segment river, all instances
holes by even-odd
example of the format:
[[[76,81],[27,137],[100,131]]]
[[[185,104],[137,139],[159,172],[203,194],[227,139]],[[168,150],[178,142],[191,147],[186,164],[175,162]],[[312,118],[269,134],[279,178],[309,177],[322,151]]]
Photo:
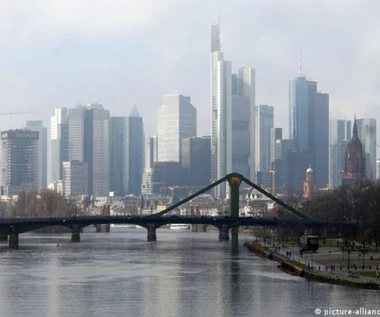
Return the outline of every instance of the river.
[[[290,276],[278,270],[276,262],[260,258],[241,247],[234,251],[229,242],[219,242],[217,232],[197,233],[165,229],[157,230],[157,242],[146,242],[146,229],[118,228],[116,233],[82,233],[80,243],[70,243],[70,235],[44,235],[29,233],[20,235],[20,250],[9,250],[4,242],[0,247],[0,317],[29,317],[130,316],[168,317],[173,316],[245,316],[316,316],[315,309],[320,307],[323,317],[325,309],[358,309],[362,307],[369,309],[380,309],[379,292],[308,281],[302,278]],[[250,239],[249,235],[240,234],[240,244]]]

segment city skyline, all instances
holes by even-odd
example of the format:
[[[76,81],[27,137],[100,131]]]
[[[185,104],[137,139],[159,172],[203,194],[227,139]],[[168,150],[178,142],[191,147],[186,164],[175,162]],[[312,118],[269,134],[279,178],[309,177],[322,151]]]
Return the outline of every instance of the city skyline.
[[[49,120],[44,115],[60,105],[68,107],[80,103],[100,102],[117,116],[127,114],[131,105],[135,102],[147,124],[147,135],[154,135],[155,123],[149,113],[159,105],[163,94],[180,93],[191,96],[195,105],[206,105],[209,101],[209,45],[208,26],[218,20],[216,1],[204,4],[194,17],[182,20],[184,12],[178,8],[184,5],[189,13],[197,8],[196,3],[184,1],[166,3],[168,10],[159,12],[159,6],[153,5],[148,15],[141,14],[148,5],[144,2],[138,5],[124,4],[120,8],[110,4],[103,13],[89,6],[86,19],[99,18],[105,13],[113,13],[114,19],[102,19],[99,26],[78,22],[82,16],[78,13],[62,19],[61,11],[70,12],[70,8],[65,6],[50,8],[54,21],[42,16],[40,24],[32,24],[40,16],[27,5],[23,8],[26,19],[12,37],[1,31],[4,41],[2,46],[6,63],[5,69],[8,80],[1,88],[4,100],[3,110],[37,110],[38,114],[29,116],[33,119]],[[352,1],[338,2],[314,1],[317,9],[314,13],[301,1],[291,1],[273,6],[266,3],[246,3],[242,1],[237,4],[221,1],[222,43],[227,58],[236,64],[255,68],[258,85],[256,104],[270,104],[276,108],[275,126],[284,127],[284,136],[288,133],[286,124],[287,104],[287,81],[297,73],[297,52],[302,49],[303,68],[306,74],[320,82],[321,90],[330,92],[331,119],[350,119],[358,106],[362,109],[361,117],[378,117],[379,94],[375,89],[378,74],[376,70],[379,48],[373,39],[377,38],[379,30],[375,13],[380,4],[370,0],[367,6],[362,6]],[[209,135],[208,123],[210,115],[205,107],[199,107],[198,135]],[[22,116],[0,121],[2,130],[21,126]],[[9,15],[17,8],[6,5],[1,14],[5,16]],[[131,60],[124,52],[130,52],[130,47],[134,56],[138,51],[140,58]],[[126,9],[127,17],[131,13],[130,19],[121,18],[121,9]],[[186,38],[180,28],[171,28],[174,22],[186,30]],[[324,25],[313,24],[324,14]],[[0,23],[7,29],[9,19],[4,18]],[[26,30],[30,30],[36,36],[30,39]],[[160,34],[159,38],[154,38],[156,27]],[[73,8],[79,9],[85,4],[76,4]],[[245,20],[243,29],[237,21]],[[152,75],[151,70],[154,64],[157,70]],[[171,23],[163,23],[169,16]],[[306,29],[298,27],[303,24],[308,25]],[[335,28],[337,20],[341,27]],[[104,35],[109,35],[108,40],[104,40]],[[244,5],[245,11],[238,5]]]

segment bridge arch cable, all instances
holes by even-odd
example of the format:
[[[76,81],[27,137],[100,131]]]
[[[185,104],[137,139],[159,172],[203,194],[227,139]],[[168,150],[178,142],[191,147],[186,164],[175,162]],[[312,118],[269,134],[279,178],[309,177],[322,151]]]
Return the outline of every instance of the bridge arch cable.
[[[193,194],[182,200],[176,203],[157,213],[155,213],[149,216],[150,217],[160,217],[182,205],[189,201],[206,192],[224,182],[228,179],[228,175],[224,177],[207,186]]]
[[[268,192],[256,184],[252,182],[243,176],[239,175],[244,182],[252,187],[264,195],[280,205],[286,209],[299,218],[310,221],[314,221],[316,220],[312,218],[299,211],[282,200]]]

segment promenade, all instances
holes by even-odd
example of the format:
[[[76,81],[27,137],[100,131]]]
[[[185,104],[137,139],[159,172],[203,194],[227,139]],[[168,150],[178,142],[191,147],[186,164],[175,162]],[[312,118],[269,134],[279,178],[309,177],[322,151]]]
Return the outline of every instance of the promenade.
[[[304,271],[306,277],[311,278],[315,277],[316,279],[325,278],[326,280],[331,279],[331,283],[335,280],[340,282],[345,281],[356,284],[372,283],[376,284],[380,287],[380,278],[376,277],[376,269],[380,274],[380,252],[369,252],[364,254],[364,261],[363,258],[363,253],[359,251],[351,251],[348,259],[348,251],[342,252],[338,247],[330,246],[321,246],[316,253],[310,252],[304,252],[301,256],[298,246],[282,246],[274,244],[267,244],[261,244],[265,253],[270,254],[270,257],[279,262],[287,262]],[[350,267],[347,266],[350,262]]]

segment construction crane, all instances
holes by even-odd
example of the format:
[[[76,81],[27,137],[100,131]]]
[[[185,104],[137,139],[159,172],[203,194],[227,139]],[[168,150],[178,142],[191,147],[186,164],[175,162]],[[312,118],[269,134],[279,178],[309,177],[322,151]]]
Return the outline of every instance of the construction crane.
[[[21,111],[17,112],[18,111],[14,112],[0,112],[0,121],[2,117],[2,116],[11,115],[17,115],[26,114],[37,113],[37,111]]]
[[[37,111],[18,111],[13,112],[0,112],[0,119],[1,121],[1,117],[5,115],[13,115],[26,114],[37,113]],[[4,168],[3,163],[4,162],[0,161],[0,168],[3,172]]]
[[[13,115],[24,114],[37,113],[37,111],[21,111],[19,112],[1,112],[0,115],[0,119],[1,117],[1,116],[6,115]]]

